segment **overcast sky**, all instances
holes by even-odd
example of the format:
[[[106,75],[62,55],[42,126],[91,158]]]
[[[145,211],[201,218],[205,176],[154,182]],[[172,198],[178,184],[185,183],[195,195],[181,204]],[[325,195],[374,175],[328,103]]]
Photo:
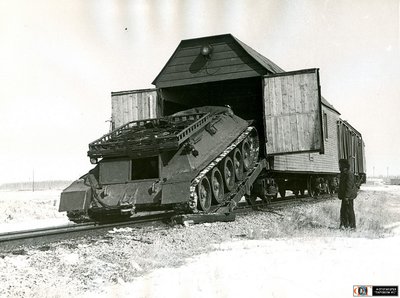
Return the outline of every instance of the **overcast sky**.
[[[230,33],[270,59],[287,71],[308,68],[320,68],[322,95],[340,111],[343,119],[347,120],[362,133],[365,141],[368,174],[388,174],[400,174],[400,77],[399,0],[357,0],[339,1],[303,0],[239,1],[229,0],[207,1],[196,0],[190,1],[114,1],[106,0],[30,1],[0,0],[0,182],[30,181],[34,170],[35,180],[62,179],[74,180],[92,167],[86,155],[89,143],[108,131],[111,112],[111,91],[148,88],[167,61],[181,40],[211,35]]]

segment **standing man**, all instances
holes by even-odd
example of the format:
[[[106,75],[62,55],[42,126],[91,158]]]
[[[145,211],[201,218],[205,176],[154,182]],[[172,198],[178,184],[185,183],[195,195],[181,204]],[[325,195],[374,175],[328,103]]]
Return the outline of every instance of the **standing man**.
[[[353,202],[357,195],[357,188],[355,184],[355,180],[353,172],[350,169],[349,163],[347,159],[339,159],[340,176],[338,198],[342,201],[341,205],[340,214],[340,229],[347,228],[355,229],[356,227],[355,215],[354,210],[354,206]]]

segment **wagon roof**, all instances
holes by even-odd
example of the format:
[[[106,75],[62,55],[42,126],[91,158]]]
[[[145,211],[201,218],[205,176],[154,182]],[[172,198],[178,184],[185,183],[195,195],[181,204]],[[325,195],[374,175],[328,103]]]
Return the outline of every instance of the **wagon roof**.
[[[236,47],[242,50],[249,57],[255,61],[253,65],[259,65],[252,68],[256,71],[243,71],[237,75],[230,74],[230,78],[240,78],[240,76],[247,77],[261,76],[270,73],[271,74],[286,72],[282,68],[237,38],[230,34],[219,35],[209,36],[191,39],[182,40],[166,64],[157,76],[152,83],[158,87],[167,87],[162,83],[163,77],[168,76],[166,69],[174,66],[171,65],[176,63],[175,59],[179,59],[177,54],[185,48],[204,45],[205,44],[223,40],[225,42],[230,44],[230,47]],[[339,111],[323,97],[321,97],[322,104],[340,115]],[[186,82],[190,84],[191,80],[186,79],[181,79],[180,86]],[[203,78],[202,82],[206,82],[209,80]],[[189,68],[189,63],[186,67]],[[221,77],[221,79],[227,79],[222,77]],[[191,62],[194,63],[193,59]]]

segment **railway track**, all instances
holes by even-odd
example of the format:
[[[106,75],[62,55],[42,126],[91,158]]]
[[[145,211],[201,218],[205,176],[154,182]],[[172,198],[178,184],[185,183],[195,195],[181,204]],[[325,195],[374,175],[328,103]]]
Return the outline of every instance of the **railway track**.
[[[18,231],[12,231],[0,234],[0,244],[10,243],[15,242],[22,243],[26,240],[37,238],[43,239],[43,238],[63,235],[97,230],[114,228],[153,222],[163,220],[170,220],[175,214],[173,211],[168,213],[162,213],[143,216],[128,220],[110,223],[99,223],[93,222],[76,224],[45,228],[33,229]],[[316,198],[308,197],[297,198],[295,197],[288,197],[284,199],[273,200],[271,203],[267,204],[259,203],[254,205],[250,205],[245,202],[240,202],[232,214],[228,215],[228,221],[233,221],[236,214],[242,214],[253,210],[266,211],[273,211],[290,205],[294,205],[307,203],[309,204],[321,202],[325,200],[335,198],[331,195],[323,195]],[[208,221],[207,218],[206,220],[194,222],[195,223],[199,223]],[[217,221],[222,219],[217,217],[216,220],[210,220],[213,221]],[[185,218],[183,218],[181,223],[185,223]],[[203,215],[199,215],[200,218]]]
[[[175,213],[173,212],[166,213],[142,216],[137,218],[117,222],[107,223],[102,223],[92,222],[61,226],[45,228],[33,229],[18,231],[12,231],[0,234],[0,244],[8,242],[17,241],[22,241],[28,239],[44,237],[50,237],[50,236],[89,231],[127,226],[136,224],[145,223],[167,219],[171,218]]]

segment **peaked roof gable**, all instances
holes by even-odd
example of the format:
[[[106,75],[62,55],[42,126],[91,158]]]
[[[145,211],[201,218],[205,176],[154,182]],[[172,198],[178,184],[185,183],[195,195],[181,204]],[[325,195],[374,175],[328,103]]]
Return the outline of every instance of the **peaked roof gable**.
[[[182,40],[175,51],[161,71],[154,80],[153,84],[161,88],[223,80],[250,77],[254,77],[277,72],[279,68],[267,59],[246,45],[235,38],[230,34],[226,34],[192,39]],[[212,49],[210,57],[204,57],[201,53],[201,48],[206,45],[210,45]]]
[[[157,76],[152,83],[158,88],[163,88],[225,80],[261,76],[269,74],[281,73],[285,71],[273,62],[246,44],[230,34],[218,35],[182,40],[166,64]],[[209,60],[202,56],[200,52],[202,46],[211,44],[212,50]],[[329,108],[340,114],[326,99],[322,97],[322,103]]]

